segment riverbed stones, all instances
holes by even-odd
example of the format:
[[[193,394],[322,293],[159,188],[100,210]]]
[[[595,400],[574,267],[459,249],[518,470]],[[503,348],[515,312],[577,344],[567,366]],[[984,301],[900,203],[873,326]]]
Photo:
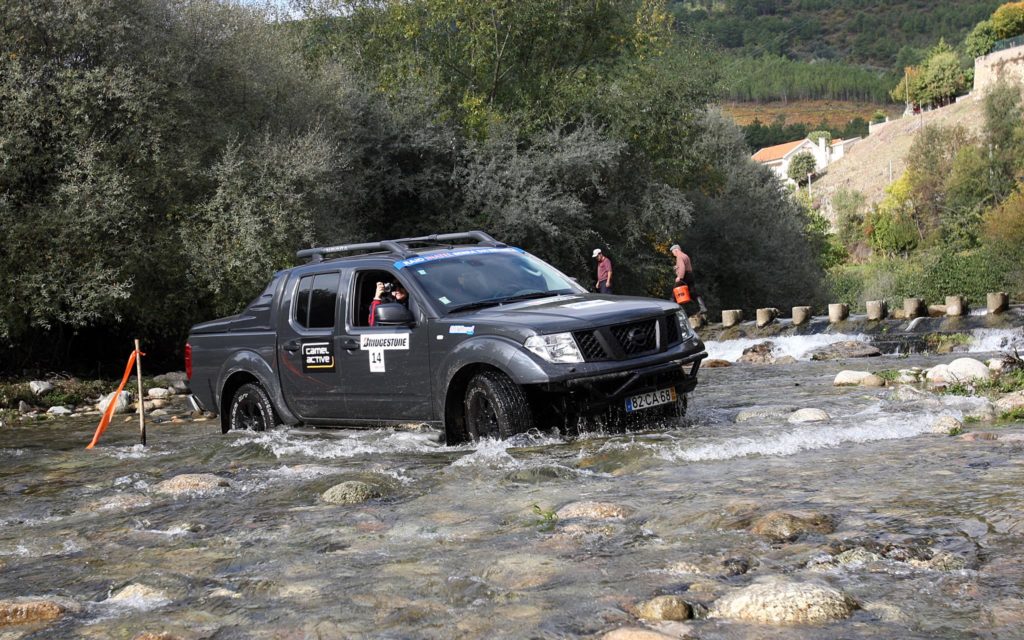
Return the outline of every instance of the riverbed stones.
[[[145,609],[169,603],[170,599],[164,592],[144,584],[137,583],[133,583],[126,586],[107,599],[107,602],[113,602],[122,604],[134,608]]]
[[[37,397],[48,393],[54,389],[54,385],[48,381],[40,381],[30,381],[29,384],[30,391]]]
[[[105,412],[112,401],[116,402],[113,414],[120,414],[127,413],[132,400],[132,395],[126,391],[122,391],[115,401],[116,391],[108,394],[101,399],[96,405],[96,409],[101,412]]]
[[[680,621],[690,619],[692,615],[691,605],[678,595],[664,595],[655,597],[636,606],[636,614],[640,619],[655,621]]]
[[[849,341],[841,341],[812,350],[810,354],[811,359],[818,361],[851,358],[876,357],[881,355],[881,351],[876,347],[867,343],[853,340]]]
[[[731,366],[732,363],[727,360],[721,359],[708,359],[703,362],[702,368],[722,368]]]
[[[857,603],[850,597],[838,590],[824,584],[775,581],[754,584],[727,595],[717,601],[710,613],[710,617],[731,619],[764,624],[793,624],[821,623],[848,618],[857,607]]]
[[[385,489],[379,485],[353,480],[340,483],[328,489],[321,495],[321,499],[329,504],[340,505],[353,505],[384,497]]]
[[[68,416],[73,413],[71,409],[65,406],[57,405],[49,408],[46,413],[49,415],[58,416],[56,417]]]
[[[161,482],[154,487],[154,492],[174,496],[199,494],[219,491],[231,486],[230,480],[211,474],[182,474]]]
[[[0,627],[51,622],[56,620],[68,613],[74,613],[80,610],[79,606],[72,601],[61,598],[35,598],[29,597],[0,600]]]
[[[153,398],[166,398],[172,394],[172,392],[166,388],[154,387],[155,388],[150,388],[147,392],[148,397]]]
[[[822,513],[797,511],[774,511],[766,514],[755,521],[751,527],[751,532],[768,538],[775,542],[789,542],[804,534],[811,533],[827,534],[833,532],[835,528],[832,518]]]
[[[593,520],[614,519],[621,520],[631,516],[633,512],[630,508],[612,503],[592,501],[580,501],[567,504],[559,509],[556,513],[559,519],[565,520],[570,519],[588,519]]]
[[[18,407],[18,412],[23,415],[27,414],[34,411],[33,407],[27,403],[23,400],[19,400]]]
[[[787,419],[788,423],[795,424],[818,422],[826,422],[830,421],[830,416],[826,411],[816,408],[804,408],[793,412]]]

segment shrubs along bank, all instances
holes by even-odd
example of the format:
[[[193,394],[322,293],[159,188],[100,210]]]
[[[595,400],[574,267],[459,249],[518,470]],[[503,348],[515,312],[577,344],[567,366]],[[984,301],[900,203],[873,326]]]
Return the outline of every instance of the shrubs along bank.
[[[672,271],[667,246],[680,242],[692,257],[709,305],[752,306],[762,290],[776,290],[780,306],[820,292],[823,273],[813,251],[818,236],[767,169],[752,164],[737,128],[705,105],[716,102],[721,84],[713,53],[698,37],[680,35],[663,2],[447,3],[434,0],[358,4],[345,16],[312,13],[283,25],[252,6],[208,0],[32,0],[13,4],[0,14],[4,50],[0,56],[0,140],[0,372],[70,370],[113,378],[137,337],[155,369],[179,368],[182,343],[191,323],[242,309],[276,270],[293,264],[296,248],[478,228],[540,255],[582,281],[590,280],[592,247],[603,246],[615,262],[617,292],[666,295]],[[498,34],[508,47],[488,47]]]

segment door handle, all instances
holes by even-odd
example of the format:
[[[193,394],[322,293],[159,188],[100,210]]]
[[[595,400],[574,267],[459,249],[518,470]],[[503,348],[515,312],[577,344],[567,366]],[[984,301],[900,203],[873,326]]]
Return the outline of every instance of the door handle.
[[[341,341],[341,345],[344,349],[351,350],[358,349],[360,348],[360,344],[359,340],[352,338],[346,338]]]
[[[290,340],[283,345],[284,349],[289,352],[295,352],[299,350],[301,346],[299,340]]]

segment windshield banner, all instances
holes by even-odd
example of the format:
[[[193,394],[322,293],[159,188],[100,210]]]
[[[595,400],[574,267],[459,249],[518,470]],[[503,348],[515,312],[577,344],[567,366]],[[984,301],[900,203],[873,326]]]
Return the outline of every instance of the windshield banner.
[[[481,248],[463,249],[441,252],[425,256],[419,256],[394,262],[394,267],[399,270],[405,268],[429,262],[457,257],[497,253],[503,253],[511,251],[519,253],[526,253],[523,249],[515,247],[494,248],[490,247],[486,248]]]

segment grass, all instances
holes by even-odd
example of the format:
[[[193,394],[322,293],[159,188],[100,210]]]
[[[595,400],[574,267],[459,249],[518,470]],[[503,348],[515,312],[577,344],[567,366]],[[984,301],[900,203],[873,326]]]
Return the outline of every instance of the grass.
[[[1024,390],[1024,369],[1016,369],[1016,370],[1002,374],[987,380],[981,380],[969,383],[958,383],[950,384],[937,392],[946,395],[957,395],[964,396],[977,395],[992,398],[1000,395]]]
[[[532,512],[539,518],[533,524],[543,531],[549,531],[553,529],[558,519],[556,512],[554,510],[544,509],[537,504],[532,504]]]
[[[1001,414],[998,419],[1001,422],[1011,422],[1024,421],[1024,407],[1019,407]]]
[[[899,378],[900,374],[898,370],[892,369],[888,369],[873,373],[887,382],[894,382]]]
[[[930,351],[938,353],[949,353],[953,351],[955,347],[969,345],[972,339],[970,335],[962,333],[954,333],[952,334],[931,334],[926,337],[925,341]]]

